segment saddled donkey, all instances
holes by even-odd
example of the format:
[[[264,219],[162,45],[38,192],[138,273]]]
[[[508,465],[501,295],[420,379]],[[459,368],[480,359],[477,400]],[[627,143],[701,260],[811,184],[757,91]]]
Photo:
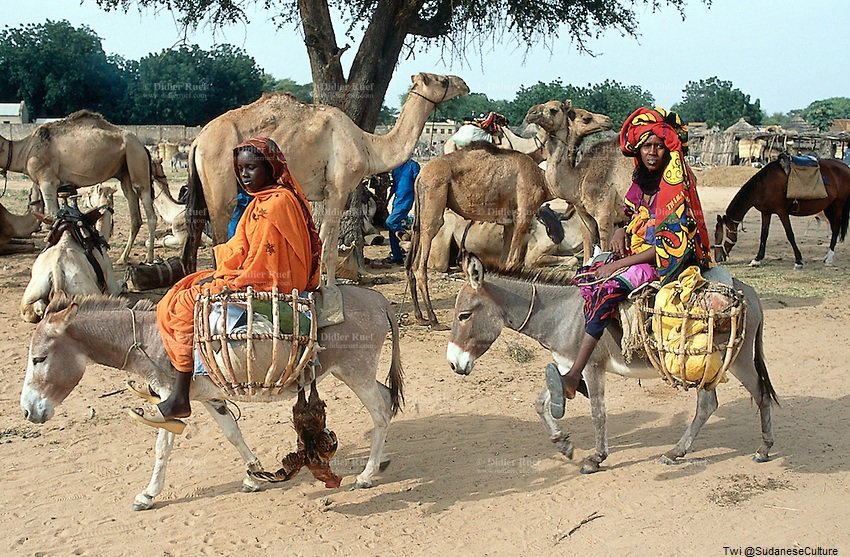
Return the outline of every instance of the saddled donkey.
[[[34,332],[30,346],[26,374],[21,395],[21,405],[25,418],[34,423],[44,423],[52,417],[56,408],[71,392],[81,379],[89,360],[141,376],[163,400],[169,396],[175,373],[160,337],[153,304],[145,300],[132,307],[126,299],[91,296],[76,300],[59,297],[52,301],[44,318]],[[371,415],[374,426],[369,461],[356,479],[355,487],[372,487],[374,473],[379,470],[390,419],[397,413],[403,403],[403,373],[400,356],[398,326],[388,301],[379,292],[352,286],[340,286],[347,319],[342,323],[319,329],[321,370],[320,379],[329,372],[345,383],[358,397]],[[225,436],[236,448],[250,471],[263,470],[260,461],[246,444],[236,422],[226,406],[224,394],[206,377],[194,378],[190,393],[191,399],[202,403],[215,420]],[[156,454],[153,475],[147,487],[135,497],[134,510],[149,509],[164,486],[166,465],[172,449],[174,434],[160,428],[155,447]],[[392,336],[392,358],[386,387],[375,379],[383,342],[390,331]],[[254,395],[248,401],[274,402],[293,399],[297,388],[293,387],[279,396],[261,397]],[[242,484],[242,491],[259,491],[261,484],[247,474]]]
[[[462,286],[456,299],[454,320],[447,350],[447,358],[453,371],[462,375],[470,374],[477,359],[486,352],[505,327],[521,332],[552,351],[552,355],[562,373],[566,373],[574,359],[584,334],[584,322],[582,316],[583,300],[577,287],[569,286],[564,278],[518,274],[513,276],[488,272],[485,280],[485,268],[476,257],[470,255],[466,261],[467,283]],[[774,442],[771,419],[771,404],[777,399],[769,378],[763,355],[763,313],[758,296],[748,284],[735,280],[735,288],[743,292],[748,305],[745,340],[738,356],[729,370],[743,383],[760,409],[762,442],[753,459],[759,462],[767,461]],[[614,373],[627,377],[642,378],[658,377],[658,373],[644,361],[635,360],[627,365],[624,361],[618,339],[607,329],[584,372],[591,403],[591,413],[596,435],[596,452],[582,463],[581,473],[595,473],[608,455],[607,416],[605,401],[605,372]],[[669,464],[683,457],[688,451],[701,428],[719,405],[714,388],[698,390],[696,415],[677,444],[662,456],[662,461]],[[551,414],[549,392],[545,388],[538,398],[535,407],[556,446],[567,457],[572,458],[573,446],[568,434],[561,431]]]

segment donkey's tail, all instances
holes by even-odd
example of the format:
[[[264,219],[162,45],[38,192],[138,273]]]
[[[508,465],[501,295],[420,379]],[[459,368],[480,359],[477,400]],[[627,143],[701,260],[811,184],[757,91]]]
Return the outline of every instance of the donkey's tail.
[[[196,147],[193,143],[188,156],[188,194],[185,212],[185,219],[187,230],[187,241],[185,242],[181,258],[186,274],[194,272],[197,266],[197,252],[201,244],[201,236],[205,225],[209,218],[206,202],[200,177],[198,173],[195,157],[196,153]]]
[[[756,332],[754,356],[754,362],[757,373],[760,389],[762,396],[766,395],[773,400],[775,404],[779,405],[777,395],[772,385],[765,362],[763,346],[763,322],[760,322]]]
[[[391,364],[387,379],[388,387],[390,391],[392,416],[395,416],[401,409],[404,403],[403,382],[403,371],[401,359],[399,337],[399,329],[395,313],[389,305],[386,309],[386,315],[391,328],[392,338],[392,357]]]

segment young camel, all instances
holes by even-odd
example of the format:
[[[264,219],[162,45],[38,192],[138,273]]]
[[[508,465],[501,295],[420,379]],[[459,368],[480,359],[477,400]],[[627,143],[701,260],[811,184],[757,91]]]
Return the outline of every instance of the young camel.
[[[493,222],[504,226],[502,254],[507,254],[506,265],[511,268],[521,266],[525,256],[525,239],[538,208],[545,202],[555,197],[547,185],[542,172],[530,157],[521,153],[499,149],[490,143],[482,141],[472,143],[464,149],[433,159],[424,165],[415,182],[414,228],[410,254],[406,262],[408,279],[417,320],[425,322],[417,294],[421,293],[430,325],[437,325],[438,321],[431,305],[427,279],[427,267],[432,241],[444,223],[444,212],[447,207],[464,218],[474,221]]]
[[[189,187],[197,181],[201,184],[213,229],[215,243],[226,240],[227,226],[235,207],[236,191],[231,150],[242,140],[261,135],[272,138],[285,154],[291,171],[310,201],[325,203],[321,216],[322,264],[326,284],[334,284],[337,250],[327,248],[338,245],[339,225],[348,196],[365,177],[392,170],[410,158],[428,117],[439,103],[469,93],[468,87],[460,77],[422,73],[412,76],[412,87],[395,126],[385,135],[375,135],[363,131],[341,110],[328,106],[305,104],[286,94],[267,94],[251,104],[230,111],[208,123],[194,141],[189,157]],[[189,237],[183,256],[184,267],[190,271],[196,268],[197,243],[200,237],[200,223],[192,219]]]
[[[632,161],[621,154],[617,140],[600,142],[594,145],[583,154],[580,162],[576,165],[576,150],[580,142],[574,141],[571,129],[581,118],[572,107],[570,101],[549,101],[529,109],[526,119],[549,132],[548,146],[550,153],[545,174],[547,181],[560,197],[574,205],[585,224],[583,235],[584,261],[589,260],[592,256],[594,244],[601,244],[609,241],[615,224],[623,219],[622,200],[631,182],[634,167]],[[610,119],[606,116],[596,115],[607,120],[607,129],[611,128]]]
[[[432,240],[442,226],[444,209],[448,208],[469,220],[505,224],[503,253],[507,253],[507,267],[517,267],[523,261],[525,246],[524,241],[535,213],[542,203],[555,197],[563,197],[528,156],[512,151],[501,150],[486,142],[477,142],[464,149],[433,159],[424,166],[416,182],[416,196],[414,234],[411,252],[407,262],[408,276],[415,313],[418,320],[425,321],[419,306],[417,284],[428,313],[428,322],[434,326],[438,323],[430,302],[427,281],[427,264]],[[569,106],[570,126],[566,127],[563,141],[568,142],[573,151],[587,135],[611,128],[610,118],[581,109],[574,109]],[[561,145],[548,145],[551,154],[553,148]]]

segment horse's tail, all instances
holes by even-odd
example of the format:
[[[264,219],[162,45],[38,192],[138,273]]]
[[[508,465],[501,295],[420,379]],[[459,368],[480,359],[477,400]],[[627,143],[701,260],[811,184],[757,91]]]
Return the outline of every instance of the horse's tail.
[[[192,145],[188,157],[188,195],[186,203],[185,216],[187,231],[187,241],[185,242],[181,258],[186,274],[194,272],[197,266],[197,252],[201,244],[201,234],[206,223],[209,219],[209,215],[201,181],[195,160],[196,146]]]
[[[754,357],[754,363],[757,373],[760,390],[763,396],[767,395],[775,404],[779,405],[777,395],[772,385],[764,359],[763,338],[763,321],[759,323],[756,333]]]
[[[839,238],[842,242],[844,241],[848,231],[848,223],[850,223],[850,196],[845,201],[840,220],[839,231]]]
[[[404,403],[403,382],[403,371],[401,359],[399,337],[399,330],[394,311],[388,306],[386,310],[386,315],[390,325],[392,336],[392,357],[391,364],[387,379],[388,387],[390,391],[392,416],[395,416],[401,409]]]

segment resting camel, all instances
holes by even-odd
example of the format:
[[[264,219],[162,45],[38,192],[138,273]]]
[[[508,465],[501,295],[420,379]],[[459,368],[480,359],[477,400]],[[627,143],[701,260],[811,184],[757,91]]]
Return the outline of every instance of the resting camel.
[[[102,294],[115,295],[122,293],[123,285],[116,278],[106,249],[105,240],[100,240],[94,227],[95,221],[105,217],[111,218],[112,196],[115,190],[114,186],[98,185],[95,191],[98,197],[91,196],[89,200],[94,209],[84,215],[85,231],[82,235],[77,223],[70,219],[64,227],[61,222],[55,223],[48,238],[49,246],[38,255],[32,267],[31,278],[22,297],[20,309],[22,319],[35,324],[41,320],[53,295],[61,290],[70,295]]]
[[[503,235],[502,227],[496,224],[484,222],[473,222],[462,218],[449,209],[444,214],[444,223],[432,242],[427,269],[445,272],[452,263],[451,258],[456,252],[453,247],[463,245],[465,251],[481,256],[488,260],[498,260],[502,253]],[[568,206],[566,212],[555,213],[561,227],[562,236],[554,240],[549,235],[539,216],[532,220],[528,236],[526,240],[527,246],[524,262],[525,268],[575,264],[577,258],[568,256],[578,255],[582,248],[582,224],[575,214],[575,208]]]
[[[35,247],[32,241],[24,240],[29,237],[40,228],[43,215],[38,215],[32,212],[28,212],[23,215],[16,215],[10,212],[0,203],[0,255],[7,255],[17,253],[28,253],[34,251]]]
[[[514,150],[529,155],[537,164],[548,158],[548,151],[546,148],[546,143],[548,139],[548,133],[537,125],[535,135],[529,138],[519,136],[515,134],[506,126],[502,126],[497,134],[491,136],[492,143],[498,147],[505,150]],[[459,149],[452,139],[448,139],[444,145],[444,154],[451,153]]]
[[[595,144],[583,154],[580,162],[576,165],[576,151],[581,139],[571,132],[572,126],[587,126],[589,117],[598,123],[597,131],[612,128],[609,117],[572,108],[571,101],[552,101],[531,107],[526,117],[527,121],[538,125],[549,133],[548,146],[550,153],[545,174],[547,181],[559,197],[574,205],[579,215],[586,225],[583,232],[583,246],[585,262],[592,256],[594,243],[609,242],[615,222],[623,219],[622,200],[632,181],[633,162],[621,154],[617,141],[605,141]]]
[[[189,189],[197,191],[193,184],[199,180],[206,201],[216,243],[226,240],[227,225],[235,207],[236,189],[231,151],[239,142],[254,136],[268,136],[278,144],[288,160],[290,170],[310,201],[325,201],[320,233],[323,246],[337,246],[340,221],[348,196],[365,177],[394,169],[410,158],[428,117],[439,103],[469,93],[467,85],[458,77],[422,73],[412,76],[412,86],[395,126],[387,135],[375,135],[365,132],[336,107],[304,104],[287,94],[265,94],[257,101],[219,116],[204,127],[193,143],[189,158]],[[321,256],[326,284],[334,284],[337,250],[325,248]],[[192,229],[183,257],[187,270],[195,270],[199,230]]]
[[[44,200],[47,214],[55,215],[58,210],[57,189],[61,184],[73,184],[78,187],[93,185],[114,178],[118,179],[128,203],[131,222],[127,245],[117,261],[127,263],[130,251],[141,226],[140,199],[144,206],[151,245],[147,252],[147,262],[153,261],[153,240],[157,218],[153,207],[149,153],[136,136],[111,124],[100,115],[86,110],[80,110],[61,120],[38,126],[31,135],[21,140],[11,141],[0,136],[0,160],[4,169],[26,174],[37,186]]]

